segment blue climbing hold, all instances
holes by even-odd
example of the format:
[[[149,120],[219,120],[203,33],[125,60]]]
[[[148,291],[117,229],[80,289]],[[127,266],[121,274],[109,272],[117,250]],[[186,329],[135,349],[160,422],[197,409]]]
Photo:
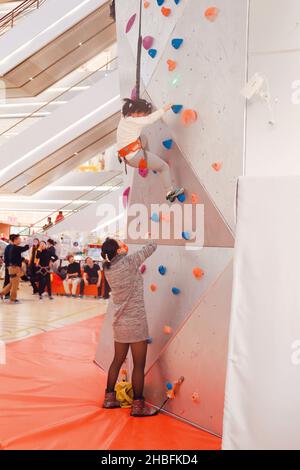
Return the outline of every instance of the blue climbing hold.
[[[162,6],[163,5],[165,0],[157,0],[157,2],[158,6]]]
[[[183,108],[183,105],[173,105],[172,107],[172,111],[176,114],[180,113]]]
[[[181,46],[183,42],[183,39],[181,38],[176,38],[172,40],[172,45],[175,49],[179,49]]]
[[[190,236],[189,232],[185,231],[183,231],[182,234],[182,238],[186,240],[190,240]]]
[[[161,275],[165,275],[166,274],[167,268],[165,267],[166,266],[160,265],[158,269],[158,270]]]
[[[157,50],[155,49],[150,49],[149,48],[148,53],[151,58],[155,58],[157,54]]]
[[[159,216],[157,213],[153,213],[151,216],[151,220],[154,222],[158,222],[160,221],[160,217]]]
[[[171,149],[173,145],[173,141],[172,139],[168,139],[168,140],[163,141],[163,145],[166,149],[170,150]]]
[[[174,0],[175,4],[178,5],[179,4],[181,0]]]
[[[152,344],[153,340],[150,336],[149,339],[148,337],[146,341],[147,343],[148,344]]]
[[[175,287],[172,288],[172,293],[175,295],[179,295],[181,291],[180,290],[179,288]]]
[[[177,197],[178,201],[182,203],[185,202],[186,198],[186,195],[184,194],[182,194]]]
[[[173,388],[173,384],[172,383],[168,383],[166,384],[167,390],[172,390]]]

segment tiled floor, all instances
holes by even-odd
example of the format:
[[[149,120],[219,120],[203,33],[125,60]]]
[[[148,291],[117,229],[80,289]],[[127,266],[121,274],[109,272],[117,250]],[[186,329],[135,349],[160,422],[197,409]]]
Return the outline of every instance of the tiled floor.
[[[42,332],[51,330],[105,313],[107,306],[107,301],[91,298],[77,299],[55,296],[53,301],[50,301],[47,296],[40,302],[38,296],[33,296],[30,286],[22,283],[19,292],[19,298],[21,303],[17,305],[10,305],[5,302],[0,302],[0,341],[9,342],[19,340]]]

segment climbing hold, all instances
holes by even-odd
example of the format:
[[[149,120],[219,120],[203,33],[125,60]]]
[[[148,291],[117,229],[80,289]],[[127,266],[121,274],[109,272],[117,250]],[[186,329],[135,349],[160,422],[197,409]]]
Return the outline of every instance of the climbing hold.
[[[158,269],[158,270],[161,275],[165,275],[167,271],[167,268],[165,266],[161,265],[160,265]]]
[[[190,241],[190,236],[189,232],[185,231],[183,231],[182,234],[182,238],[188,241],[189,239]]]
[[[219,13],[219,9],[216,7],[210,7],[205,11],[205,15],[206,19],[212,22],[214,22],[216,19]]]
[[[170,222],[170,214],[162,214],[161,216],[161,220],[165,222]]]
[[[172,41],[172,45],[175,50],[176,48],[176,50],[180,48],[183,42],[183,39],[181,38],[174,38]]]
[[[177,66],[177,63],[176,62],[172,60],[168,60],[167,63],[169,72],[170,71],[171,72],[175,70]]]
[[[169,140],[166,140],[162,142],[164,147],[169,150],[171,149],[173,145],[173,140],[171,139],[167,139]]]
[[[144,178],[146,178],[148,174],[148,169],[146,168],[142,169],[144,168],[139,168],[139,175]]]
[[[170,16],[171,12],[171,9],[169,8],[167,8],[163,6],[161,9],[162,14],[167,17]]]
[[[155,49],[150,49],[149,48],[148,53],[151,58],[155,58],[157,54],[157,50]]]
[[[150,336],[149,339],[148,337],[146,341],[147,343],[148,344],[152,344],[153,340]]]
[[[153,292],[156,292],[157,290],[157,286],[155,284],[151,284],[150,286],[150,290]]]
[[[185,202],[186,198],[186,195],[184,194],[182,194],[177,197],[178,201],[182,203]]]
[[[196,111],[191,109],[186,109],[182,112],[181,116],[181,120],[183,125],[188,126],[193,123],[196,122],[198,116]]]
[[[181,292],[179,288],[175,287],[172,288],[172,293],[175,295],[179,295]]]
[[[200,397],[199,393],[195,392],[192,394],[192,401],[196,403],[200,401]]]
[[[179,4],[181,0],[174,0],[174,2],[177,6]]]
[[[180,113],[183,107],[183,105],[173,105],[172,107],[172,111],[176,114]]]
[[[152,47],[154,40],[155,39],[151,36],[146,36],[143,40],[143,45],[144,49],[148,50]]]
[[[134,24],[136,18],[136,14],[134,14],[134,16],[133,14],[127,23],[126,29],[125,33],[126,31],[126,34],[130,31]]]
[[[173,388],[173,384],[172,383],[168,383],[166,384],[167,390],[172,390]]]
[[[146,266],[144,263],[140,268],[140,273],[143,274],[144,274],[146,270]]]
[[[162,6],[163,5],[165,0],[157,0],[157,2],[158,6]]]
[[[216,162],[212,164],[212,168],[217,172],[219,172],[222,168],[223,165],[222,162]]]
[[[172,334],[172,328],[170,326],[166,325],[165,325],[163,330],[165,334]]]
[[[192,193],[191,196],[191,200],[192,204],[197,204],[199,201],[199,197],[196,193]]]
[[[153,174],[157,175],[159,173],[155,170],[151,171],[153,172]]]
[[[193,274],[196,279],[200,279],[204,276],[204,272],[201,268],[197,267],[193,269]]]
[[[123,195],[123,207],[126,208],[128,203],[128,199],[130,191],[130,187],[128,187],[124,190]]]
[[[145,158],[141,158],[139,164],[139,169],[142,169],[143,170],[147,168],[147,162]]]
[[[144,1],[144,8],[146,9],[150,6],[150,2],[148,1]]]
[[[151,216],[151,219],[153,222],[157,222],[157,224],[160,220],[160,218],[158,214],[157,213],[153,213]]]

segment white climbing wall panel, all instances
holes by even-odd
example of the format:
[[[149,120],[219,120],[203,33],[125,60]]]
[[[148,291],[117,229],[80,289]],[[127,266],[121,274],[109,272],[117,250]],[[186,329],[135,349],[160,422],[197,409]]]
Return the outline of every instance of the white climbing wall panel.
[[[182,115],[171,112],[160,122],[145,131],[150,150],[168,161],[174,181],[186,188],[186,203],[191,203],[192,191],[198,194],[200,204],[204,204],[205,241],[203,250],[189,251],[172,239],[159,243],[158,251],[147,261],[147,269],[144,275],[146,308],[152,338],[147,362],[146,393],[152,403],[159,406],[166,396],[166,382],[175,382],[180,375],[186,376],[178,398],[167,404],[166,409],[175,415],[217,434],[222,434],[222,426],[227,339],[231,294],[231,268],[234,240],[234,206],[236,178],[243,172],[243,154],[245,101],[239,92],[245,82],[248,0],[216,0],[213,5],[209,1],[182,0],[176,5],[174,0],[165,0],[164,7],[172,9],[170,16],[164,16],[156,0],[149,0],[149,7],[143,10],[143,37],[150,35],[154,37],[153,47],[158,52],[153,59],[143,49],[142,94],[157,108],[168,102],[183,105],[183,110],[191,109],[196,111],[198,119],[187,128],[181,123]],[[128,21],[138,10],[138,0],[127,2],[116,0],[121,97],[129,97],[135,85],[135,68],[138,24],[137,19],[129,33],[125,32]],[[164,195],[157,175],[151,173],[144,179],[135,171],[131,181],[130,204],[142,203],[146,206],[164,201]],[[112,357],[111,315],[108,315],[100,340],[96,358],[97,363],[106,370]],[[205,15],[206,9],[213,6],[219,8],[215,21],[209,21]],[[197,281],[193,275],[195,266],[204,270],[204,276]],[[171,40],[182,37],[183,42],[179,50],[172,47]],[[165,139],[173,139],[172,150],[166,150],[162,144]],[[143,242],[142,238],[134,243],[129,238],[130,250],[135,250]],[[176,60],[177,66],[173,72],[168,71],[168,59]],[[158,273],[159,264],[167,267],[165,277]],[[172,286],[181,290],[178,296],[172,295]],[[171,326],[171,334],[165,334],[163,326]],[[215,163],[222,163],[218,172],[211,166]],[[200,394],[197,403],[192,400],[193,393]],[[155,292],[150,291],[151,283],[158,287]]]
[[[269,86],[271,97],[271,112],[267,104],[257,97],[248,102],[247,116],[246,157],[245,174],[251,176],[300,175],[300,161],[299,157],[300,139],[299,127],[300,115],[300,17],[299,2],[295,0],[250,0],[249,36],[249,78],[257,72],[265,78]],[[270,117],[276,122],[272,125],[268,124]]]

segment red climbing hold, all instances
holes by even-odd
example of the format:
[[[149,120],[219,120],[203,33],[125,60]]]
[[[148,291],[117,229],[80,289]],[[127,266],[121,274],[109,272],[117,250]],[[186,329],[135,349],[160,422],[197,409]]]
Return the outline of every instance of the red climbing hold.
[[[186,109],[182,112],[181,117],[181,121],[183,125],[188,126],[193,123],[196,122],[198,116],[196,111],[191,109]]]
[[[222,168],[223,165],[222,162],[216,162],[212,164],[212,168],[217,172],[219,172]]]
[[[136,18],[136,14],[135,14],[133,15],[132,15],[127,24],[126,29],[126,34],[131,30],[134,24]]]
[[[151,36],[146,36],[143,40],[143,45],[144,49],[148,50],[151,49],[152,46],[154,42],[154,38]]]
[[[219,13],[219,9],[216,7],[210,7],[205,11],[205,15],[206,19],[212,22],[214,22],[216,19]]]
[[[167,17],[170,16],[171,12],[171,9],[166,7],[162,7],[161,10],[162,14]]]
[[[146,270],[146,266],[144,263],[140,268],[141,275],[142,274],[144,274]]]
[[[171,72],[175,70],[177,66],[177,63],[176,62],[172,60],[168,60],[167,62],[168,66],[168,70]]]
[[[128,187],[124,190],[123,195],[123,204],[124,208],[126,208],[128,203],[128,199],[130,191],[130,187]]]

